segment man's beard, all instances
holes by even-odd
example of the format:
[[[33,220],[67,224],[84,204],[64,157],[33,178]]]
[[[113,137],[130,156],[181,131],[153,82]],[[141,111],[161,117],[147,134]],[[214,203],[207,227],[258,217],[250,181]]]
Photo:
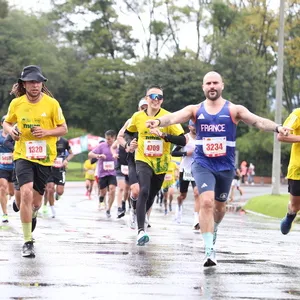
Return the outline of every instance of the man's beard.
[[[206,98],[213,101],[217,100],[220,96],[221,94],[219,91],[215,90],[211,91],[208,91],[206,94]],[[210,92],[214,92],[215,94],[215,96],[210,96]]]
[[[26,90],[26,94],[30,97],[33,98],[37,98],[41,95],[41,91],[37,92],[35,92],[35,94],[32,93]]]

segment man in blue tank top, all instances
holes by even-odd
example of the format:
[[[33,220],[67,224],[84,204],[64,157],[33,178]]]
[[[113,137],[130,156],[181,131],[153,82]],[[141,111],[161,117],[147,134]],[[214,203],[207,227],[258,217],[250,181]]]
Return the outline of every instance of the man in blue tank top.
[[[251,113],[247,108],[241,105],[236,105],[222,98],[222,92],[224,88],[224,84],[221,75],[216,72],[209,72],[204,77],[202,86],[206,99],[198,105],[190,105],[178,111],[155,120],[151,120],[147,121],[147,126],[151,128],[168,126],[172,124],[183,123],[191,119],[196,123],[196,147],[194,155],[194,161],[192,164],[192,173],[196,183],[200,196],[200,203],[199,222],[205,246],[205,252],[204,267],[215,266],[217,263],[215,253],[215,245],[218,227],[224,217],[226,210],[226,203],[235,171],[235,150],[236,128],[237,124],[241,121],[265,131],[277,132],[285,135],[289,135],[289,129],[274,122]]]

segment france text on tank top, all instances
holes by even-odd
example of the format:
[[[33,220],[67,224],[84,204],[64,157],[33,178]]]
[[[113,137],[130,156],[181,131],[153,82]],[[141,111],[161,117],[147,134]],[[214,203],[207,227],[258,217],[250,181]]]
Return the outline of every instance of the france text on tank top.
[[[13,168],[13,160],[12,151],[4,145],[5,137],[2,135],[3,131],[4,130],[0,130],[0,169],[5,170],[12,170]]]
[[[203,167],[216,172],[235,169],[235,153],[236,125],[233,121],[230,114],[229,107],[230,102],[226,100],[225,104],[220,111],[215,115],[211,115],[206,112],[203,102],[200,106],[196,114],[196,147],[194,155],[194,160]]]
[[[192,171],[191,170],[191,165],[193,161],[193,156],[183,156],[180,165],[180,171],[181,173],[184,169],[185,170],[188,172]],[[188,142],[182,149],[183,152],[192,151],[190,150],[194,151],[195,147],[195,145],[196,139],[194,139],[189,133],[187,134],[188,138]]]

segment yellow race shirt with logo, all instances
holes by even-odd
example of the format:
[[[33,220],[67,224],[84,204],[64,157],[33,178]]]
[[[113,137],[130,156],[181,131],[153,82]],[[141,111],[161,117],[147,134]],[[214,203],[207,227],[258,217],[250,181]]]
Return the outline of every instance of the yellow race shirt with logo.
[[[168,168],[168,170],[166,174],[165,173],[164,181],[162,185],[162,188],[168,188],[173,185],[176,181],[176,171],[178,168],[177,164],[175,162],[171,161],[170,162]]]
[[[288,170],[287,178],[290,179],[296,180],[300,180],[300,144],[299,142],[297,143],[293,143],[292,145]],[[293,129],[292,134],[296,135],[300,135],[300,108],[298,108],[293,111],[288,117],[285,121],[283,125],[287,127]]]
[[[95,180],[95,171],[97,163],[97,162],[93,164],[92,165],[90,159],[89,159],[84,162],[84,166],[83,166],[86,171],[85,174],[85,179],[90,180]]]
[[[171,159],[171,143],[164,140],[156,135],[150,133],[150,129],[146,127],[146,121],[158,118],[170,113],[162,108],[158,113],[155,117],[151,117],[147,115],[146,111],[141,111],[137,112],[132,116],[131,121],[127,128],[128,132],[138,132],[138,147],[135,153],[135,160],[144,162],[148,164],[153,170],[156,174],[160,174],[168,172],[168,166]],[[165,127],[159,128],[161,132],[173,135],[179,135],[184,133],[182,126],[179,124],[176,124]]]
[[[25,159],[46,166],[52,166],[57,155],[56,147],[57,137],[49,136],[38,138],[34,137],[31,132],[31,127],[38,126],[44,129],[54,129],[59,125],[65,124],[65,119],[58,101],[47,95],[44,93],[40,101],[36,103],[30,103],[25,95],[14,99],[11,101],[5,121],[12,123],[16,123],[19,130],[21,132],[19,141],[16,141],[14,149],[14,160],[21,159]]]

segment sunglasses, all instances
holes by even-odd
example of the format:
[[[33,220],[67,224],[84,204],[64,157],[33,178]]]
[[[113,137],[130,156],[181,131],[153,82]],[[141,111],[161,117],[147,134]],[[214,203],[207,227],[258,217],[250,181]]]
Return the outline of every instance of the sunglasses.
[[[157,100],[155,99],[159,100],[162,100],[163,99],[163,95],[159,94],[148,94],[150,95],[146,95],[152,100]]]

